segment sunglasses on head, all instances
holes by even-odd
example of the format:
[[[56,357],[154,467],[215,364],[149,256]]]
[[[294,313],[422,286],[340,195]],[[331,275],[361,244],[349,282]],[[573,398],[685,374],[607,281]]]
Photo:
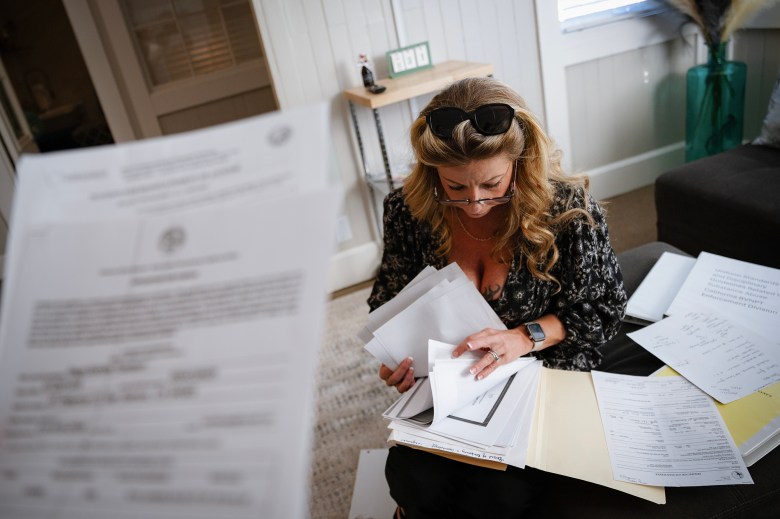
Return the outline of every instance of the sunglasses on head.
[[[472,126],[480,133],[484,135],[496,135],[506,133],[511,125],[516,111],[509,105],[502,103],[484,104],[470,113],[455,107],[443,107],[435,109],[426,115],[426,122],[432,133],[440,139],[451,139],[455,126],[465,121],[471,121]]]

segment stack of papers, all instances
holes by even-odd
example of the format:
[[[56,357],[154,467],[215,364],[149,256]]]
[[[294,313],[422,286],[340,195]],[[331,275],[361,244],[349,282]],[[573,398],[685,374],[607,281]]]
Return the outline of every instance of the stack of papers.
[[[506,329],[504,325],[458,266],[455,262],[440,271],[431,267],[426,268],[392,300],[370,314],[366,328],[360,334],[368,351],[392,369],[407,357],[413,357],[416,374],[425,374],[383,414],[390,422],[391,441],[468,457],[524,467],[541,363],[533,358],[522,358],[501,366],[484,379],[478,380],[467,371],[485,352],[467,352],[455,360],[451,355],[457,344],[467,336],[486,328]]]
[[[720,403],[723,409],[733,406],[740,411],[723,415],[730,430],[744,431],[743,423],[751,423],[750,430],[733,436],[744,458],[750,465],[780,443],[780,405],[777,397],[780,393],[780,275],[779,270],[703,252],[696,260],[664,313],[669,317],[627,335]],[[739,403],[749,397],[750,405]]]
[[[780,357],[773,341],[764,334],[775,325],[771,319],[750,317],[751,310],[776,316],[780,307],[775,300],[776,272],[738,262],[705,254],[693,262],[673,260],[683,290],[666,289],[660,313],[644,313],[657,322],[629,335],[686,376],[667,380],[600,373],[581,373],[544,369],[535,360],[521,359],[502,367],[480,382],[467,372],[482,353],[468,352],[458,359],[451,359],[451,350],[466,336],[485,327],[504,327],[456,264],[441,270],[427,269],[391,302],[371,314],[362,335],[368,350],[391,368],[410,355],[415,359],[416,373],[427,373],[383,414],[390,422],[390,440],[495,467],[495,463],[531,467],[607,486],[657,503],[665,502],[664,486],[732,485],[753,483],[746,467],[777,444],[780,412],[777,395],[780,382]],[[730,299],[748,309],[748,313],[726,312],[730,316],[741,315],[753,326],[746,328],[724,318],[713,303],[725,298],[720,282],[730,285],[735,294]],[[735,286],[739,275],[747,288]],[[697,291],[705,295],[697,299],[690,294]]]
[[[477,380],[467,372],[479,357],[475,355],[465,354],[456,360],[449,357],[454,345],[430,341],[430,356],[432,367],[428,377],[422,378],[383,414],[390,421],[391,440],[409,445],[442,451],[467,457],[524,467],[541,363],[534,359],[520,359],[502,366],[485,379]]]
[[[366,344],[366,350],[388,367],[394,368],[407,357],[413,357],[413,366],[417,374],[427,373],[428,364],[427,357],[428,340],[432,339],[456,345],[469,335],[485,328],[505,330],[507,328],[455,262],[440,270],[428,266],[419,274],[394,298],[369,314],[367,325],[357,336]]]

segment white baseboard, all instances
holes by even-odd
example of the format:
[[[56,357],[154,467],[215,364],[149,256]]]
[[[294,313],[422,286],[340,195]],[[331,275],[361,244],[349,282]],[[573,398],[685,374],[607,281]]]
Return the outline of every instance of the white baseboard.
[[[591,179],[590,188],[593,195],[598,201],[623,194],[653,184],[658,176],[671,169],[684,163],[684,141],[671,145],[592,169],[586,172]]]
[[[328,284],[329,293],[338,290],[372,279],[375,275],[380,261],[380,249],[377,242],[370,242],[335,254],[331,257]]]

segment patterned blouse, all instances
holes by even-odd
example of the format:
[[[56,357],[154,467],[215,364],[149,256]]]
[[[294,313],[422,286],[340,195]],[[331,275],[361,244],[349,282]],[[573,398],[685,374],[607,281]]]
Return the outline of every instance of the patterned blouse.
[[[610,243],[604,212],[589,194],[589,212],[597,225],[591,226],[580,216],[557,232],[556,242],[560,256],[550,273],[563,285],[558,293],[556,283],[535,278],[526,268],[519,247],[516,251],[500,299],[487,302],[510,330],[548,313],[556,314],[566,329],[566,338],[561,343],[532,354],[543,360],[544,365],[551,368],[584,371],[598,367],[603,357],[598,347],[614,336],[618,331],[627,300],[620,268]],[[387,196],[384,202],[384,250],[381,265],[368,302],[372,311],[391,299],[416,275],[427,265],[441,269],[448,264],[447,259],[436,256],[438,241],[429,224],[413,219],[402,192],[399,188]],[[584,208],[583,189],[559,183],[550,213],[556,215],[564,211],[569,191],[576,188],[573,205]]]

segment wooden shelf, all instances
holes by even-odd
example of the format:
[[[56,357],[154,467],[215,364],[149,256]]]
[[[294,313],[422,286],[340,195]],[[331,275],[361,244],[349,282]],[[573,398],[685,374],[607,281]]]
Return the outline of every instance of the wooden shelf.
[[[449,61],[436,65],[432,68],[391,79],[382,79],[375,82],[386,87],[386,91],[380,94],[373,94],[367,91],[364,86],[356,87],[343,91],[346,98],[355,104],[374,109],[410,99],[422,95],[437,92],[457,80],[470,77],[483,77],[493,74],[493,64],[487,64],[457,61]]]

